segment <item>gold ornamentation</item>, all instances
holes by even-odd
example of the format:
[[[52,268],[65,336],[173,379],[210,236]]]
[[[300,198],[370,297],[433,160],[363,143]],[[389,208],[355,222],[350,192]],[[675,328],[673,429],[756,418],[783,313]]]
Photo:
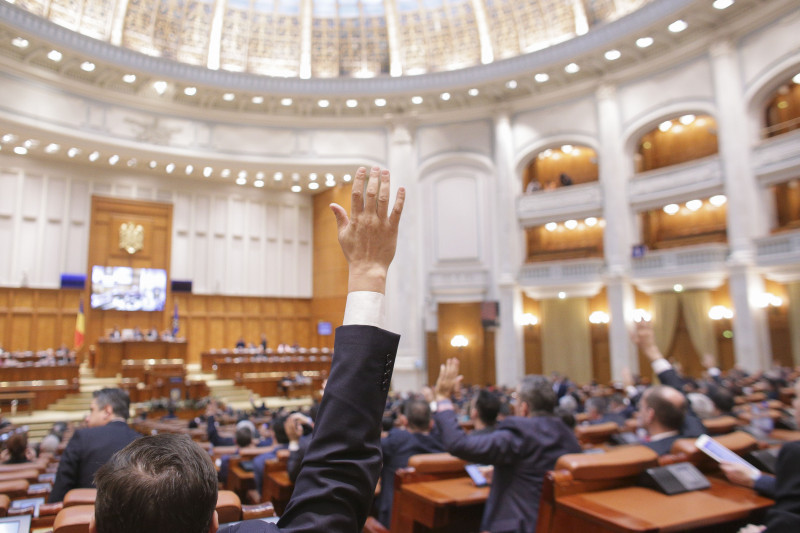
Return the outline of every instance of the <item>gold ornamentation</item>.
[[[119,247],[130,254],[134,254],[143,249],[144,233],[144,229],[142,225],[131,222],[126,223],[121,223],[119,231]]]

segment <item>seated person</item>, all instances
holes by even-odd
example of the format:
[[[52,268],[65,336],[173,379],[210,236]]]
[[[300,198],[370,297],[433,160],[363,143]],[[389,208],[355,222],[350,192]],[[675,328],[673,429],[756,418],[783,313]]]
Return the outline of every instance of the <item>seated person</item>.
[[[5,449],[0,454],[0,461],[3,464],[18,464],[30,462],[35,459],[35,454],[34,450],[28,447],[28,437],[27,432],[14,432],[6,441]]]
[[[648,388],[640,399],[638,417],[640,426],[647,431],[648,439],[642,443],[660,455],[664,455],[670,453],[672,445],[677,439],[685,437],[681,432],[686,412],[686,397],[675,389],[671,387],[661,385]]]
[[[334,203],[340,242],[349,265],[348,296],[343,324],[336,332],[335,347],[327,389],[320,406],[317,425],[291,499],[277,526],[260,521],[247,521],[225,527],[224,533],[325,532],[359,532],[366,521],[381,466],[379,442],[381,416],[389,388],[399,337],[382,329],[384,319],[383,304],[387,271],[395,252],[398,224],[406,191],[400,188],[394,210],[388,212],[389,174],[374,167],[364,191],[365,171],[362,167],[354,177],[351,222],[343,208]],[[94,518],[89,526],[90,533],[216,533],[218,526],[215,508],[218,496],[216,474],[208,456],[186,435],[160,434],[142,438],[119,453],[97,475],[97,496]]]
[[[290,481],[295,482],[300,471],[303,459],[310,443],[314,424],[313,420],[309,417],[301,413],[292,413],[286,420],[284,424],[284,429],[288,439],[288,447],[290,454],[287,464],[287,470]]]
[[[429,403],[422,399],[410,399],[405,403],[404,412],[407,423],[407,428],[394,428],[389,431],[387,436],[381,439],[381,446],[384,464],[381,476],[381,491],[378,502],[378,519],[386,528],[390,527],[391,521],[392,504],[394,495],[394,477],[396,469],[408,466],[408,460],[411,456],[419,454],[443,452],[444,449],[440,440],[435,436],[431,435],[433,424]]]
[[[236,433],[234,438],[237,448],[237,452],[233,455],[238,455],[240,449],[250,447],[253,441],[253,436],[252,429],[246,425],[242,425],[237,427]],[[226,483],[228,474],[231,455],[226,454],[219,458],[219,465],[218,478],[221,483]]]
[[[626,419],[622,414],[608,411],[608,400],[603,396],[592,396],[587,399],[585,403],[585,409],[588,423],[593,425],[613,422],[620,426],[625,426]]]

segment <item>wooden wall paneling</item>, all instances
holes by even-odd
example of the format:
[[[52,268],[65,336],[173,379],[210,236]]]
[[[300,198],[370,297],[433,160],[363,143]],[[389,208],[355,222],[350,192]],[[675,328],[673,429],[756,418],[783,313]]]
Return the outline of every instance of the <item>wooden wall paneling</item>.
[[[35,332],[35,339],[32,345],[36,349],[48,348],[49,347],[57,348],[59,339],[57,333],[57,312],[37,310],[34,322],[32,326]]]
[[[438,345],[438,331],[427,331],[425,335],[426,351],[428,385],[434,386],[438,377],[440,366],[444,359],[440,357]]]
[[[22,351],[31,349],[34,344],[34,338],[32,338],[33,329],[32,325],[33,317],[30,310],[17,310],[12,313],[11,321],[12,335],[7,349],[10,351]]]
[[[572,180],[574,185],[582,183],[597,181],[599,176],[597,156],[594,150],[585,146],[574,146],[572,151],[568,153],[562,152],[560,148],[552,148],[553,155],[545,158],[536,158],[529,164],[531,179],[538,179],[543,188],[550,181],[557,187],[560,186],[560,173],[566,173]]]
[[[466,384],[482,384],[487,374],[487,357],[485,351],[484,330],[481,323],[480,312],[480,302],[472,303],[440,303],[438,307],[438,353],[441,361],[456,356],[461,362],[460,370]],[[462,348],[455,348],[450,345],[452,337],[459,334],[465,335],[469,342],[469,346]]]

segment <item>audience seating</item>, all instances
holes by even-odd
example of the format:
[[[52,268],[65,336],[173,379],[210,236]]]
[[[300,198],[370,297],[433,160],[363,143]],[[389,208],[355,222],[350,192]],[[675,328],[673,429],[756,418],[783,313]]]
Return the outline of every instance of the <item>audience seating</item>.
[[[619,426],[614,422],[607,422],[599,424],[586,424],[576,426],[574,430],[576,437],[583,448],[591,447],[608,442],[611,436],[619,432]]]
[[[390,533],[390,530],[386,529],[375,517],[369,516],[361,533]]]
[[[94,514],[94,505],[77,505],[64,508],[57,514],[53,526],[53,533],[88,533],[89,529],[89,523]]]
[[[78,488],[76,489],[72,489],[66,493],[63,502],[63,507],[68,507],[82,505],[94,505],[97,493],[97,489],[93,488]]]
[[[559,497],[573,494],[611,489],[633,484],[644,470],[658,465],[658,455],[651,449],[640,445],[616,447],[603,454],[568,454],[559,458],[553,471],[549,471],[545,476],[540,503],[537,526],[537,533],[557,533],[572,530],[567,517],[558,512],[556,501]]]
[[[12,479],[14,480],[0,481],[0,494],[4,494],[13,500],[27,497],[29,484],[25,479]]]
[[[10,499],[8,495],[4,494],[0,494],[0,517],[6,517],[10,504]]]
[[[218,492],[218,499],[216,507],[220,523],[228,523],[240,520],[241,518],[241,499],[232,491],[223,490]]]
[[[706,428],[709,435],[718,435],[730,433],[736,429],[740,422],[736,417],[730,416],[721,416],[701,420]]]

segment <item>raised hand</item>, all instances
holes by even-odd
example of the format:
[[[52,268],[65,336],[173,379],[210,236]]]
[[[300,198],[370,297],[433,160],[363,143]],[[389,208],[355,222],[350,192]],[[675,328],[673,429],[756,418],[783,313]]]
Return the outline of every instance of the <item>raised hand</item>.
[[[459,372],[460,363],[458,359],[454,358],[450,358],[445,363],[440,366],[440,373],[435,386],[435,395],[437,400],[450,399],[458,390],[463,377]]]

